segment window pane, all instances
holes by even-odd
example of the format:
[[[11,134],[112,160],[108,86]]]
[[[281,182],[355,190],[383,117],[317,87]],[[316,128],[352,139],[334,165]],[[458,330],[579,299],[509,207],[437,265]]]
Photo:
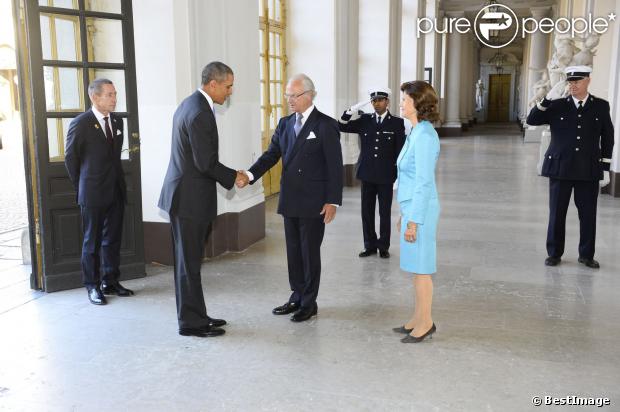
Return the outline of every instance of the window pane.
[[[76,61],[80,60],[79,35],[79,21],[77,17],[51,14],[41,14],[40,19],[43,58],[47,60],[59,60]]]
[[[275,73],[274,80],[282,80],[281,71],[281,59],[275,59]]]
[[[275,46],[272,52],[272,54],[279,56],[281,56],[280,43],[280,39],[281,35],[278,33],[276,33],[274,34],[275,38]]]
[[[70,123],[74,118],[47,118],[48,143],[49,161],[52,162],[60,162],[64,161],[66,138]]]
[[[262,30],[259,30],[259,52],[262,53],[263,51],[263,42],[264,30],[260,29]]]
[[[40,17],[41,35],[42,45],[43,59],[50,60],[52,59],[51,33],[50,24],[50,20],[49,16],[42,14]]]
[[[264,131],[265,129],[265,109],[261,109],[261,131]]]
[[[82,74],[81,69],[73,68],[64,68],[44,66],[44,77],[46,104],[46,110],[51,111],[84,111],[84,106],[83,101]]]
[[[82,89],[80,85],[82,81],[81,69],[73,68],[58,68],[58,74],[60,90],[60,110],[74,110],[79,111],[83,110],[83,106],[81,103]]]
[[[270,32],[269,35],[269,54],[273,54],[274,52],[274,33]]]
[[[118,20],[95,18],[87,18],[86,21],[88,37],[88,57],[89,61],[112,63],[123,63],[123,50],[122,27],[122,22]]]
[[[125,73],[123,70],[107,69],[91,69],[90,76],[89,76],[91,81],[97,78],[105,78],[111,80],[113,83],[117,92],[117,103],[116,107],[115,112],[127,112],[125,85]]]
[[[121,0],[85,0],[85,6],[86,10],[120,14],[121,12]]]
[[[127,128],[127,120],[128,119],[124,118],[122,119],[123,125],[123,134],[124,138],[123,142],[121,155],[121,159],[125,160],[129,160],[130,159],[129,146],[129,140],[130,136],[128,135]]]
[[[60,18],[56,17],[54,18],[56,33],[56,41],[57,59],[62,60],[75,61],[79,60],[79,24],[77,18]]]
[[[269,70],[270,76],[270,80],[274,80],[276,75],[275,74],[275,63],[274,58],[270,58],[269,60],[270,72]]]
[[[52,118],[48,118],[47,121],[48,145],[49,159],[50,162],[56,162],[64,160],[64,141],[62,146],[60,145],[61,141],[58,134],[59,130],[58,123],[60,119]]]
[[[281,21],[281,0],[275,0],[275,20],[280,21]]]
[[[42,6],[57,7],[61,8],[76,9],[78,8],[78,5],[77,0],[39,0],[39,5]]]

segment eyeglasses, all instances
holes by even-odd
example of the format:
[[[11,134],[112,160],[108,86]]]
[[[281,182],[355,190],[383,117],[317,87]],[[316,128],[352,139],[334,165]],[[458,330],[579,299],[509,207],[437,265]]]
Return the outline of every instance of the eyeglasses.
[[[289,94],[285,93],[284,96],[284,98],[288,100],[291,99],[297,99],[306,93],[310,92],[312,90],[307,90],[297,94]]]

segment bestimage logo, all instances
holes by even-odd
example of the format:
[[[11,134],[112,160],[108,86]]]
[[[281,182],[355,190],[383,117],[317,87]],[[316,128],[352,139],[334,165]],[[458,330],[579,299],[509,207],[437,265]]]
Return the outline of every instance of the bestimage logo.
[[[569,19],[564,17],[553,19],[545,17],[538,20],[532,17],[519,19],[512,9],[502,4],[496,3],[482,8],[477,14],[473,24],[465,17],[445,17],[439,22],[434,18],[423,17],[417,19],[417,37],[433,32],[440,34],[451,34],[456,32],[463,34],[470,32],[473,26],[474,32],[479,41],[491,48],[501,48],[507,46],[519,35],[523,38],[528,34],[539,32],[546,34],[554,32],[561,34],[570,33],[571,37],[578,35],[595,33],[600,35],[606,32],[610,22],[615,21],[616,15],[612,12],[606,18],[602,17],[594,18],[591,13],[584,17],[574,17]]]

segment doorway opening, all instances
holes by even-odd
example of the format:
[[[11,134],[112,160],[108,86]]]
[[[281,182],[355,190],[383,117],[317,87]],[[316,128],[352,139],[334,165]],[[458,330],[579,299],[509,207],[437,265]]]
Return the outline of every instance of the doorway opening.
[[[27,174],[24,159],[25,146],[22,131],[19,88],[23,87],[18,77],[17,58],[16,52],[17,48],[15,15],[12,0],[0,0],[0,194],[0,314],[39,296],[30,288],[37,288],[32,273],[32,266],[28,200],[28,187],[26,179]]]

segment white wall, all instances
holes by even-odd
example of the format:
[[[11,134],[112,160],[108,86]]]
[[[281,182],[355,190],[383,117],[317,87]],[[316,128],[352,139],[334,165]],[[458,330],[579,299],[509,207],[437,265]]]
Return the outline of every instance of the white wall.
[[[359,5],[359,70],[358,79],[359,83],[358,90],[360,100],[368,97],[368,89],[378,86],[388,87],[389,59],[389,30],[390,16],[389,1],[360,0]],[[372,112],[372,105],[365,106],[365,111]],[[397,91],[391,90],[398,96]]]
[[[316,0],[310,1],[292,0],[288,9],[287,43],[287,51],[289,59],[288,72],[289,77],[298,73],[304,73],[312,79],[317,90],[317,96],[315,100],[315,106],[322,112],[336,118],[340,116],[342,108],[336,107],[335,90],[335,32],[334,19],[335,7],[332,0]]]
[[[196,0],[134,0],[133,4],[139,114],[140,121],[143,216],[144,221],[157,222],[167,221],[167,216],[156,207],[169,159],[172,119],[173,114],[181,100],[196,90],[200,84],[200,74],[204,65],[214,60],[220,60],[229,65],[235,73],[234,93],[229,104],[215,107],[220,139],[220,161],[231,168],[247,168],[260,153],[260,138],[258,14],[258,3],[252,0],[239,0],[233,3],[222,0],[213,0],[207,3]],[[261,184],[244,189],[228,191],[218,185],[218,213],[242,211],[264,200]],[[244,13],[236,13],[241,8]]]
[[[594,95],[602,98],[608,100],[612,97],[613,93],[609,88],[610,84],[610,79],[608,75],[610,67],[613,67],[611,62],[612,54],[614,28],[616,28],[620,22],[620,16],[615,23],[612,21],[606,33],[601,36],[599,43],[596,49],[597,52],[593,59],[593,70],[589,90]],[[606,17],[610,12],[616,8],[616,0],[596,0],[592,18],[601,17]],[[584,46],[580,42],[579,47]],[[610,71],[617,71],[617,68]]]

